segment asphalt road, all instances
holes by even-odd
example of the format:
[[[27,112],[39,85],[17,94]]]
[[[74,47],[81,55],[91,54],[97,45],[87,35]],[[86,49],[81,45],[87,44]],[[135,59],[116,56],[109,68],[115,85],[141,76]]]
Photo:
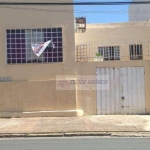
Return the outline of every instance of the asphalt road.
[[[24,138],[4,139],[0,139],[0,150],[149,150],[150,148],[150,138],[113,138],[105,137],[107,138],[93,137],[72,137],[68,138],[64,137],[65,138]]]

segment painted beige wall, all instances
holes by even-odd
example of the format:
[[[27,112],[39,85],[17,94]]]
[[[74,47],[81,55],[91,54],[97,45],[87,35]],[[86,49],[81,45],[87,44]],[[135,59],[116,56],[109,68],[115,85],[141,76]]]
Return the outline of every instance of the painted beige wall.
[[[129,60],[129,45],[132,44],[142,44],[143,48],[143,51],[144,59],[149,59],[148,57],[150,50],[150,46],[149,48],[150,40],[149,42],[150,37],[150,33],[149,35],[150,29],[150,22],[146,21],[144,22],[132,22],[122,23],[102,24],[89,24],[88,23],[87,28],[85,33],[76,33],[75,36],[75,41],[76,45],[81,44],[87,44],[87,51],[89,54],[89,51],[94,51],[94,53],[89,55],[91,56],[89,57],[95,57],[95,52],[99,51],[98,50],[98,46],[120,46],[120,54],[121,60]],[[91,45],[93,46],[88,46]]]
[[[63,12],[57,12],[54,10],[60,10],[58,11],[67,10],[72,10],[74,6],[18,6],[8,6],[13,8],[12,9],[8,8],[3,8],[6,6],[4,6],[0,8],[0,37],[1,41],[0,48],[0,77],[11,76],[13,76],[12,77],[14,81],[35,80],[44,80],[55,79],[56,74],[57,75],[67,74],[71,75],[74,74],[75,70],[75,63],[74,56],[75,58],[74,47],[74,17],[73,13]],[[5,35],[6,29],[18,29],[45,28],[49,28],[53,27],[62,27],[63,29],[63,50],[64,62],[60,63],[37,64],[29,64],[7,65],[6,63],[6,51],[5,44],[6,46]],[[41,9],[45,9],[52,10],[55,12],[43,11],[26,10],[22,9],[14,9],[14,7],[25,8],[32,9],[30,8]],[[22,0],[15,0],[15,2],[25,2]],[[42,2],[39,0],[35,0],[33,2]],[[28,2],[32,2],[31,1],[28,0]],[[50,2],[52,1],[47,1]]]
[[[94,42],[97,43],[97,42],[105,46],[120,45],[120,55],[123,56],[129,56],[129,43],[133,43],[137,44],[142,43],[143,47],[143,55],[146,55],[145,60],[131,60],[123,59],[120,61],[114,61],[92,62],[77,62],[77,74],[80,75],[96,75],[96,67],[103,68],[125,67],[144,67],[145,69],[145,85],[146,107],[146,113],[150,113],[150,61],[148,56],[150,48],[149,44],[150,34],[150,22],[145,21],[147,22],[138,22],[132,23],[134,22],[127,23],[105,24],[99,24],[87,25],[87,29],[85,33],[76,33],[75,36],[76,46],[80,43],[82,43],[86,44],[90,42]],[[84,113],[84,115],[92,115],[97,114],[96,107],[96,90],[87,90],[85,91],[77,91],[77,108],[79,109],[83,109]],[[95,48],[95,52],[99,49]]]
[[[41,81],[15,82],[1,82],[0,85],[0,112],[20,112],[39,111],[50,111],[57,110],[55,111],[64,110],[76,110],[76,90],[67,90],[69,91],[63,90],[56,90],[56,82],[55,80],[52,80],[48,81]]]
[[[9,111],[36,111],[66,110],[76,110],[76,91],[57,91],[56,88],[55,82],[56,75],[71,75],[75,74],[75,59],[74,46],[75,48],[74,40],[74,17],[73,13],[61,12],[62,11],[73,10],[73,6],[10,6],[0,6],[0,38],[1,42],[0,47],[0,77],[12,76],[13,82],[0,83],[0,112]],[[21,29],[44,28],[53,28],[55,27],[62,27],[63,31],[63,53],[64,61],[61,63],[32,64],[22,64],[6,65],[6,39],[5,35],[6,29]],[[49,11],[40,11],[30,10],[33,9],[40,9],[51,10]],[[25,2],[24,0],[14,0],[13,2]],[[36,0],[31,1],[34,2],[43,2],[45,1]],[[6,0],[5,2],[10,2],[10,0]],[[45,2],[54,2],[49,0]],[[26,2],[30,2],[30,0],[26,0]],[[62,1],[60,0],[55,2],[60,2]],[[1,3],[4,0],[0,0]],[[58,10],[58,12],[55,11]]]
[[[95,42],[99,41],[103,44],[114,44],[118,43],[122,44],[126,43],[141,42],[149,40],[147,39],[150,35],[149,36],[150,26],[150,22],[148,21],[143,21],[141,22],[133,22],[119,23],[101,24],[87,24],[86,32],[84,33],[76,33],[75,36],[75,42]]]

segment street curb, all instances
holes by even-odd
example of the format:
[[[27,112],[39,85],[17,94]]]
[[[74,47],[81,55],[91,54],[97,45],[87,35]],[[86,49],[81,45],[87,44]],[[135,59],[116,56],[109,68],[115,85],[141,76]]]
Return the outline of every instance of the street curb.
[[[150,132],[122,132],[118,131],[120,132],[68,132],[52,133],[15,133],[17,134],[11,133],[2,133],[0,134],[0,138],[15,138],[22,137],[26,138],[35,137],[68,137],[85,136],[96,136],[105,137],[103,136],[110,137],[150,137]]]

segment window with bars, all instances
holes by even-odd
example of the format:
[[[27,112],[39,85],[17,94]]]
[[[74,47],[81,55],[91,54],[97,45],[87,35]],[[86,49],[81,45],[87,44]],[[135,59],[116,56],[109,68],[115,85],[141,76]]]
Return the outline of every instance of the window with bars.
[[[139,60],[143,59],[143,55],[142,44],[132,44],[134,45],[129,45],[130,56],[130,60]]]
[[[62,62],[63,60],[63,52],[62,33],[62,28],[41,28],[37,29],[7,29],[6,32],[7,60],[7,64],[13,64],[32,63],[45,63],[58,62]],[[40,57],[36,56],[32,50],[31,44],[42,44],[50,40],[52,40],[55,47],[52,49],[51,50],[48,46],[45,50]]]
[[[108,60],[120,60],[120,47],[118,46],[109,46],[101,47],[102,46],[98,47],[99,54],[100,53],[103,57],[103,59],[107,61]]]

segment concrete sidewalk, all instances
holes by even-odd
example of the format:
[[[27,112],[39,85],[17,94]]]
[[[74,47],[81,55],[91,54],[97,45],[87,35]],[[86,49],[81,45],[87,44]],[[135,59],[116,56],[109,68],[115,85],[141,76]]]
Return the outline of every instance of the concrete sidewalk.
[[[74,117],[55,117],[33,118],[16,118],[4,119],[0,119],[0,137],[8,137],[15,136],[13,137],[22,136],[68,136],[89,135],[114,135],[139,136],[149,136],[150,138],[150,116],[146,115],[115,115],[117,116],[111,115],[104,115],[100,116],[96,116]]]

